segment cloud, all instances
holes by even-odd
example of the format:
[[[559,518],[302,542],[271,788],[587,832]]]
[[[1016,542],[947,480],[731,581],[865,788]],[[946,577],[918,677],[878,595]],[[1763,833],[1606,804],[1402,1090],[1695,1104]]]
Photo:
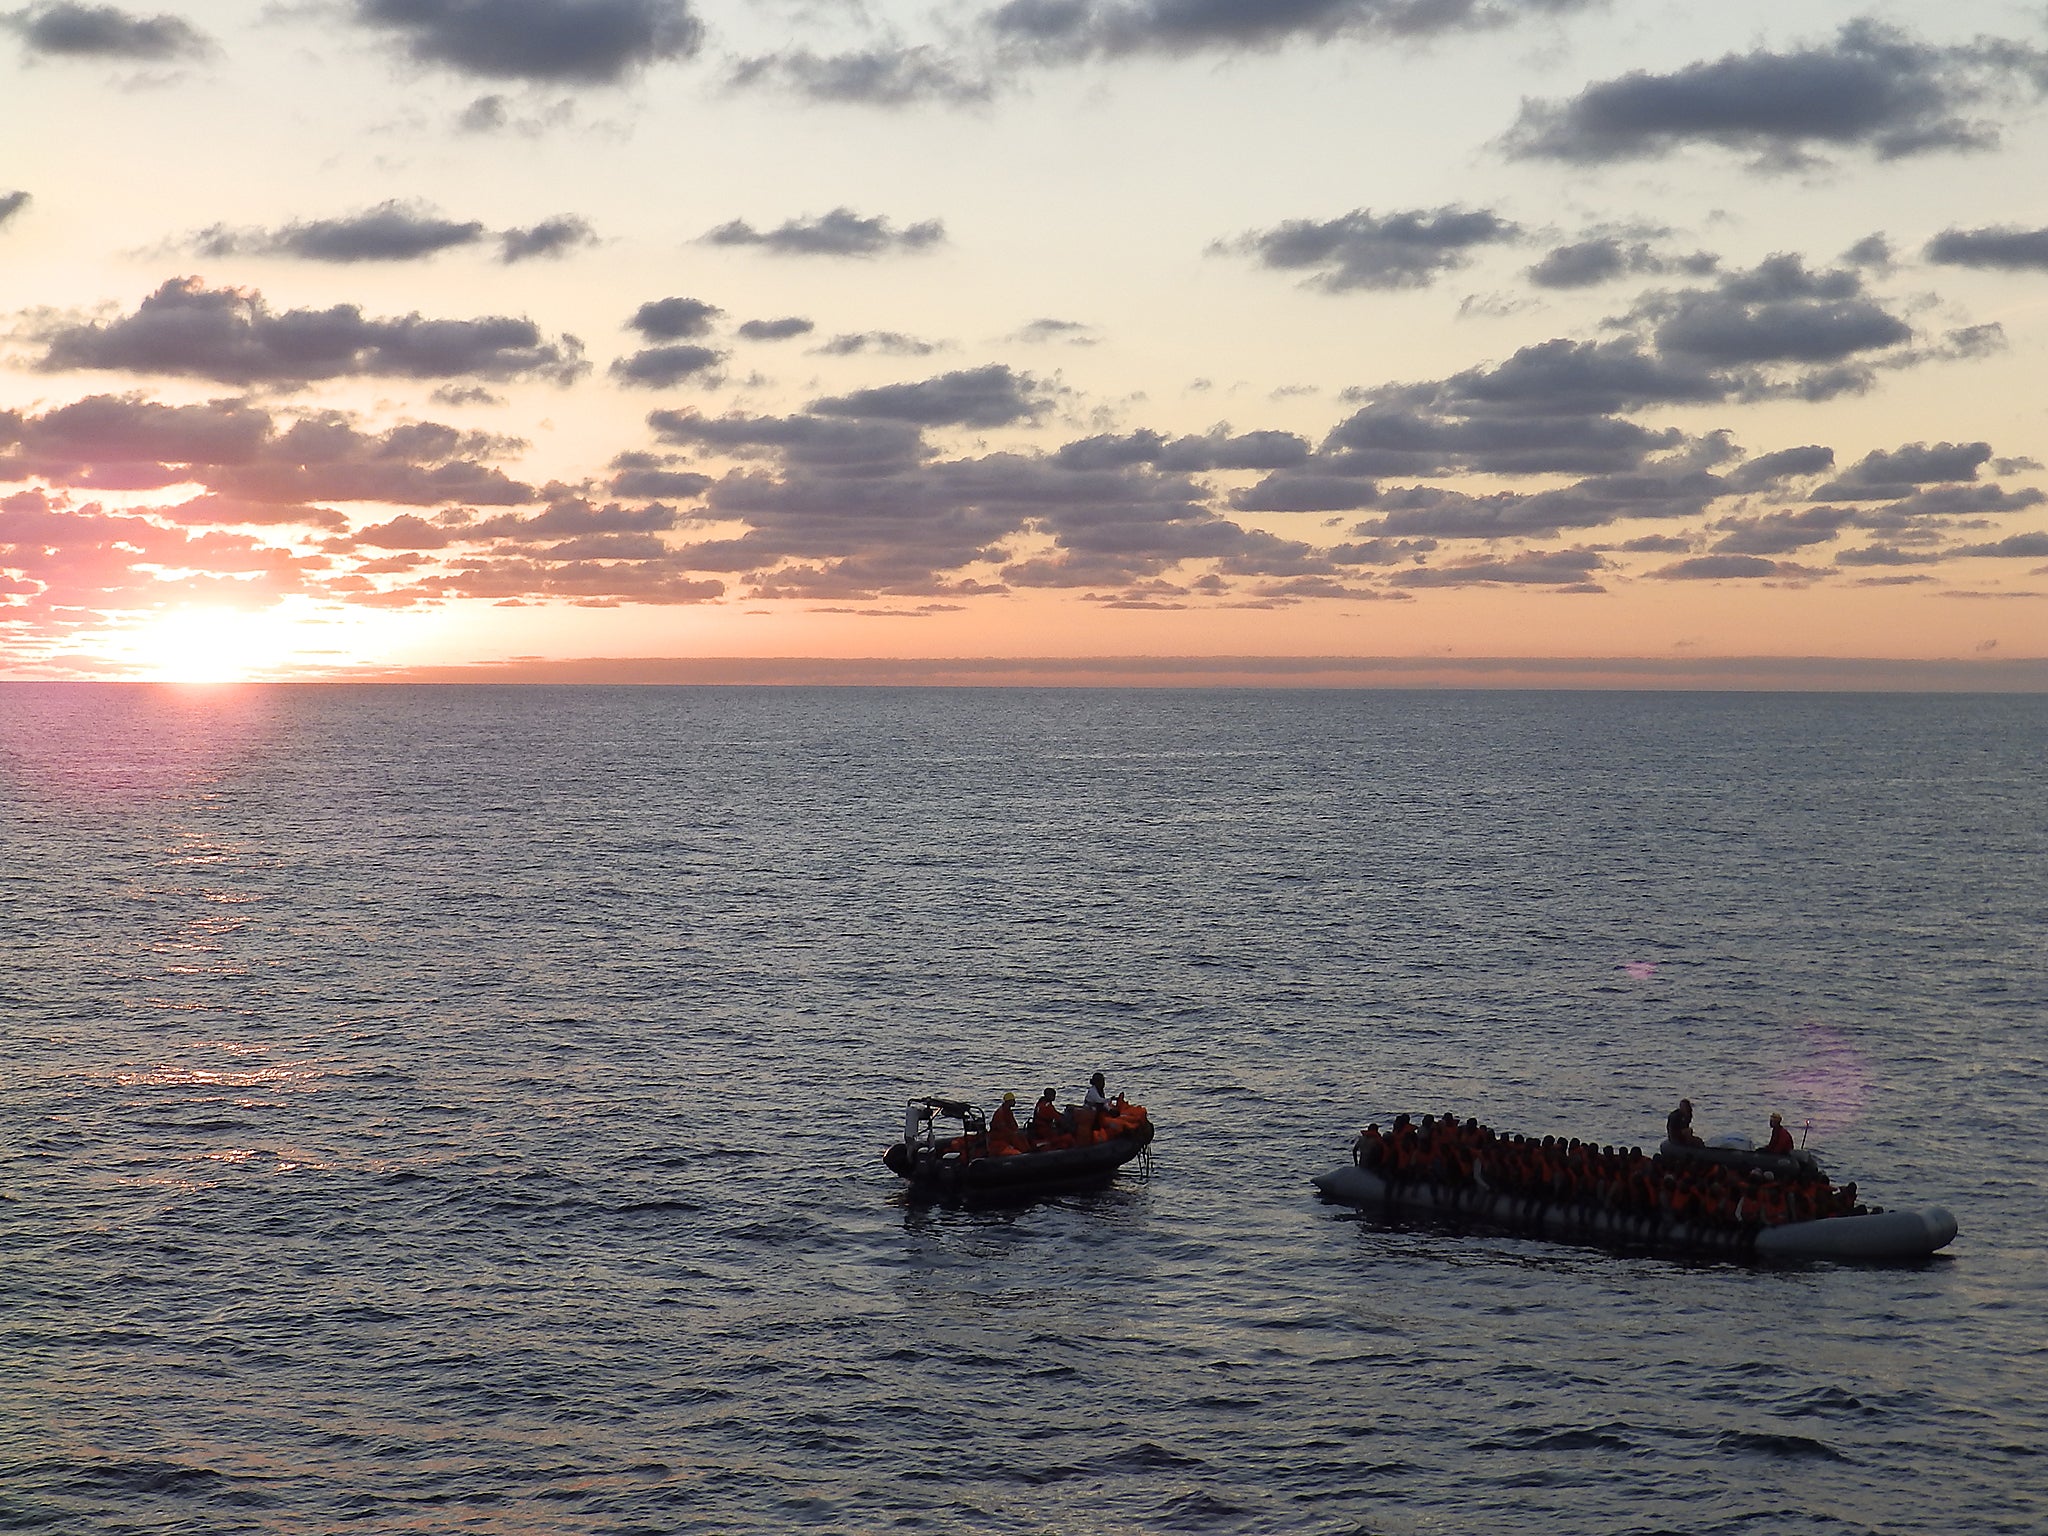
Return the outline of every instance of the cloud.
[[[1931,240],[1924,249],[1924,258],[1935,263],[1990,269],[2048,271],[2048,228],[2030,229],[2014,226],[1995,226],[1969,230],[1950,228]]]
[[[730,83],[741,88],[773,85],[817,101],[890,107],[936,102],[958,105],[988,101],[994,94],[990,79],[930,46],[887,46],[823,56],[805,48],[743,59],[733,70]]]
[[[1507,26],[1536,14],[1561,14],[1583,8],[1592,0],[1536,0],[1527,4],[1504,0],[1010,0],[989,15],[988,27],[1009,49],[1042,62],[1068,62],[1091,57],[1151,53],[1173,55],[1272,48],[1296,41],[1320,41],[1343,37],[1415,37]]]
[[[1568,101],[1528,103],[1504,143],[1510,154],[1588,164],[1661,156],[1692,142],[1750,153],[1760,164],[1784,169],[1810,163],[1816,148],[1861,149],[1886,160],[1935,151],[1984,148],[1997,141],[1996,128],[1965,114],[2039,63],[2016,45],[1937,46],[1868,20],[1851,21],[1829,43],[1783,53],[1758,50],[1691,65],[1666,75],[1639,71],[1590,85]]]
[[[791,316],[769,319],[752,319],[742,322],[737,328],[737,333],[742,339],[760,341],[784,340],[811,333],[815,330],[815,323],[804,317]]]
[[[19,190],[0,194],[0,227],[4,227],[24,209],[32,199],[29,192]]]
[[[1697,556],[1646,573],[1654,580],[1716,580],[1772,578],[1806,580],[1825,574],[1824,570],[1747,554],[1725,553]]]
[[[1996,541],[1959,547],[1950,552],[1957,556],[1979,556],[2005,558],[2037,558],[2048,557],[2048,532],[2028,532],[2008,536]]]
[[[1526,270],[1531,283],[1540,288],[1559,290],[1593,287],[1622,276],[1680,272],[1703,276],[1717,266],[1718,258],[1706,251],[1675,258],[1659,254],[1649,242],[1641,240],[1626,241],[1616,236],[1598,236],[1554,248]]]
[[[725,313],[720,307],[698,299],[686,297],[672,297],[642,303],[628,322],[630,327],[652,341],[673,341],[695,339],[708,334],[715,320]]]
[[[612,494],[625,497],[690,499],[700,495],[714,482],[712,476],[671,467],[681,461],[680,456],[628,452],[616,455],[610,466],[614,473],[608,487]]]
[[[1018,330],[1011,339],[1027,345],[1058,343],[1076,346],[1093,346],[1098,340],[1092,327],[1080,322],[1047,317],[1031,320]]]
[[[196,377],[237,385],[289,385],[345,376],[386,376],[425,379],[465,377],[499,380],[533,377],[566,384],[585,371],[579,344],[570,336],[546,342],[531,321],[501,315],[469,320],[428,320],[416,314],[387,319],[366,318],[356,305],[273,313],[256,291],[206,288],[199,278],[169,279],[130,314],[110,321],[59,325],[42,335],[47,347],[37,366],[46,371],[103,370]]]
[[[862,257],[927,250],[945,241],[943,221],[932,219],[896,229],[885,216],[861,216],[842,206],[819,217],[792,219],[772,230],[760,231],[744,221],[737,219],[715,228],[702,237],[705,243],[729,247],[758,246],[776,254],[839,257]]]
[[[704,28],[683,0],[356,0],[355,17],[361,25],[394,33],[412,60],[475,76],[556,84],[615,84],[649,65],[693,57],[701,46]]]
[[[1812,493],[1815,499],[1835,501],[1888,501],[1906,497],[1923,485],[1974,480],[1979,469],[1993,456],[1990,445],[1982,441],[1969,443],[1907,444],[1893,451],[1873,450],[1840,476]]]
[[[0,22],[17,32],[28,52],[54,57],[103,58],[140,62],[163,62],[204,57],[214,50],[209,38],[181,18],[166,13],[144,18],[110,6],[92,6],[60,0],[0,16]]]
[[[238,255],[285,256],[336,263],[415,260],[454,247],[473,244],[485,238],[485,227],[477,221],[451,221],[425,208],[393,200],[356,214],[327,219],[294,222],[271,231],[213,226],[193,237],[197,253],[211,257]]]
[[[1698,516],[1726,491],[1724,483],[1711,474],[1695,471],[1668,475],[1628,474],[1589,476],[1565,487],[1531,492],[1500,492],[1478,495],[1440,487],[1418,486],[1392,490],[1383,487],[1371,506],[1378,515],[1353,527],[1352,536],[1462,538],[1553,537],[1568,529],[1591,529],[1633,519],[1680,519]]]
[[[712,348],[688,343],[673,343],[641,350],[614,362],[608,371],[622,382],[635,387],[660,388],[670,387],[687,379],[701,377],[710,383],[728,354]]]
[[[1169,438],[1148,428],[1120,436],[1107,434],[1069,442],[1057,450],[1052,461],[1064,468],[1087,470],[1114,469],[1140,464],[1178,473],[1194,473],[1222,469],[1282,470],[1307,461],[1311,453],[1307,441],[1294,433],[1270,430],[1236,434],[1221,426],[1205,434]]]
[[[1403,588],[1448,587],[1475,585],[1533,585],[1585,591],[1602,591],[1590,578],[1609,564],[1601,554],[1588,550],[1539,551],[1531,550],[1504,557],[1482,557],[1440,566],[1417,566],[1398,571],[1388,578],[1390,585]]]
[[[499,261],[508,265],[531,259],[558,257],[575,248],[596,243],[597,235],[586,221],[574,215],[561,215],[528,227],[507,229],[499,235]]]
[[[870,352],[898,356],[926,356],[941,350],[940,344],[927,341],[899,332],[882,330],[866,332],[838,334],[811,350],[814,354],[832,356],[851,356]]]
[[[867,476],[899,471],[930,455],[919,428],[899,421],[836,419],[804,415],[782,417],[733,414],[711,419],[695,412],[665,410],[652,412],[646,419],[660,441],[742,456],[776,454],[806,471]]]
[[[1785,480],[1817,475],[1833,467],[1835,456],[1832,449],[1821,445],[1807,445],[1777,451],[1752,458],[1730,471],[1727,476],[1731,490],[1750,491],[1775,486]]]
[[[89,491],[152,490],[192,484],[245,510],[244,522],[284,522],[300,516],[314,502],[378,501],[406,505],[518,505],[536,494],[487,461],[520,451],[519,440],[424,421],[365,434],[340,412],[310,410],[287,422],[246,401],[229,399],[175,407],[136,396],[95,395],[36,416],[0,416],[0,481],[38,478],[53,486]]]
[[[924,426],[951,425],[978,427],[995,427],[1038,418],[1050,405],[1049,392],[1036,380],[1000,364],[947,373],[924,381],[878,387],[813,401],[808,409],[816,415],[905,421]]]
[[[1897,346],[1911,339],[1913,329],[1867,294],[1862,274],[1850,268],[1810,271],[1796,254],[1771,255],[1753,269],[1725,274],[1713,287],[1656,294],[1639,303],[1627,320],[1647,326],[1659,353],[1720,370],[1762,364],[1828,364]]]
[[[1379,216],[1364,208],[1328,221],[1292,220],[1264,231],[1254,231],[1211,246],[1212,252],[1250,255],[1270,269],[1311,271],[1310,284],[1332,293],[1357,289],[1392,290],[1424,287],[1445,273],[1467,266],[1473,248],[1515,239],[1519,228],[1489,211],[1446,207],[1433,210],[1408,210]]]
[[[1853,521],[1854,513],[1843,509],[1818,507],[1795,512],[1772,514],[1753,518],[1728,520],[1720,525],[1724,535],[1711,546],[1711,553],[1774,556],[1836,539],[1841,528]]]

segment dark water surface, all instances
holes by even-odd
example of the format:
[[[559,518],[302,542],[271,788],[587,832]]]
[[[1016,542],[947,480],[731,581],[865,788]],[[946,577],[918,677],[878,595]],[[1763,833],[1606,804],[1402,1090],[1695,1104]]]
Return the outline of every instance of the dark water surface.
[[[14,687],[0,701],[0,1529],[111,1532],[2040,1532],[2048,1529],[2048,878],[2048,701],[2033,698],[1050,691]],[[1647,1143],[1681,1092],[1709,1131],[1759,1131],[1775,1107],[1882,1204],[1948,1203],[1963,1225],[1950,1256],[1912,1267],[1751,1269],[1364,1221],[1308,1190],[1368,1114],[1451,1107],[1504,1128]],[[1072,1093],[1100,1066],[1162,1126],[1154,1172],[1105,1192],[988,1213],[911,1208],[876,1159],[913,1091]]]

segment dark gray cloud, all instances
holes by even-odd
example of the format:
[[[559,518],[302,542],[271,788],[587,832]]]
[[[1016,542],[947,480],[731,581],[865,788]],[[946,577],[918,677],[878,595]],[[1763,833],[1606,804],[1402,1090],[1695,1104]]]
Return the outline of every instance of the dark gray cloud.
[[[1593,163],[1657,156],[1689,143],[1706,143],[1750,154],[1766,165],[1793,166],[1808,162],[1817,148],[1859,148],[1886,159],[1943,150],[1982,148],[1996,141],[1996,129],[1969,113],[2040,65],[2033,52],[2011,44],[1933,45],[1867,19],[1847,23],[1830,43],[1789,52],[1731,54],[1663,75],[1640,71],[1590,85],[1569,101],[1527,104],[1506,143],[1511,154]]]
[[[1433,210],[1407,210],[1378,216],[1366,208],[1326,221],[1295,220],[1216,243],[1211,251],[1251,255],[1268,269],[1310,271],[1310,284],[1333,293],[1357,289],[1393,290],[1423,287],[1442,275],[1467,265],[1474,248],[1516,239],[1518,227],[1489,211],[1446,207]]]
[[[1813,492],[1814,499],[1834,501],[1888,501],[1906,497],[1924,485],[1975,480],[1978,470],[1993,456],[1990,445],[1982,441],[1970,443],[1907,444],[1894,451],[1874,450],[1833,481]]]
[[[1309,472],[1270,473],[1255,486],[1232,494],[1229,504],[1240,512],[1335,512],[1360,510],[1372,506],[1379,499],[1379,487],[1375,480]]]
[[[1727,477],[1731,490],[1746,492],[1777,485],[1786,480],[1816,475],[1833,467],[1835,456],[1831,447],[1808,445],[1773,452],[1750,459],[1730,471]]]
[[[1658,353],[1711,369],[1739,369],[1756,366],[1833,364],[1899,346],[1913,337],[1912,328],[1869,295],[1861,272],[1848,268],[1811,271],[1796,254],[1771,255],[1754,268],[1725,274],[1711,287],[1653,294],[1640,302],[1625,323],[1646,327]]]
[[[430,392],[430,398],[437,403],[455,407],[475,405],[496,406],[505,404],[505,398],[490,389],[474,385],[443,385]]]
[[[394,34],[415,63],[443,66],[473,76],[562,84],[615,84],[648,65],[692,57],[700,48],[704,29],[683,0],[356,0],[355,17],[362,25]]]
[[[1838,551],[1834,558],[1837,566],[1881,566],[1890,567],[1937,564],[1943,557],[1940,553],[1932,551],[1908,551],[1893,545],[1872,544]]]
[[[1711,553],[1775,556],[1836,539],[1841,529],[1853,521],[1854,513],[1840,508],[1820,507],[1743,519],[1728,519],[1718,526],[1723,534],[1711,547]]]
[[[681,446],[700,447],[737,456],[777,456],[809,473],[866,476],[897,472],[930,456],[920,428],[900,421],[836,419],[812,416],[760,417],[735,414],[712,419],[695,412],[663,410],[651,413],[646,419],[660,441]]]
[[[599,504],[574,494],[553,494],[542,512],[525,516],[511,512],[463,526],[459,534],[468,543],[502,539],[523,543],[623,534],[641,535],[674,529],[680,517],[674,508],[659,504],[631,506],[616,502]]]
[[[791,316],[769,319],[750,319],[737,326],[737,335],[745,340],[766,341],[784,340],[812,333],[816,329],[813,321],[802,317]]]
[[[1534,492],[1500,492],[1478,495],[1433,486],[1382,489],[1372,506],[1377,515],[1353,527],[1352,537],[1516,538],[1553,537],[1565,531],[1598,528],[1618,522],[1642,519],[1682,520],[1700,515],[1725,491],[1725,484],[1709,473],[1694,471],[1666,475],[1626,474],[1590,476],[1566,487]]]
[[[612,376],[631,386],[647,388],[667,388],[694,377],[712,383],[727,354],[713,348],[687,343],[673,343],[640,350],[614,362],[609,369]]]
[[[1037,318],[1027,323],[1015,333],[1013,339],[1026,344],[1040,344],[1059,343],[1077,346],[1093,346],[1097,340],[1093,328],[1081,322],[1052,318]]]
[[[427,208],[393,200],[356,214],[326,219],[298,221],[273,230],[229,228],[218,224],[198,233],[193,242],[196,252],[209,257],[240,255],[283,256],[337,263],[416,260],[453,247],[475,244],[486,237],[485,226],[479,222],[449,220]]]
[[[429,320],[416,315],[385,319],[366,317],[356,305],[273,313],[257,292],[206,288],[198,278],[170,279],[128,315],[110,321],[59,325],[42,334],[47,349],[36,365],[45,370],[111,370],[204,378],[236,385],[286,385],[347,376],[388,376],[424,379],[466,377],[497,380],[531,377],[566,383],[585,372],[579,345],[570,336],[547,342],[530,320],[499,316],[467,320]]]
[[[58,0],[0,16],[0,21],[20,35],[25,48],[32,53],[55,57],[102,58],[141,62],[163,62],[203,57],[213,50],[209,39],[185,20],[173,15],[139,16],[111,6],[84,5]]]
[[[899,356],[928,356],[942,349],[939,344],[895,331],[879,330],[866,332],[838,334],[811,350],[818,355],[849,356],[870,353]]]
[[[607,487],[613,495],[632,498],[660,498],[691,499],[703,494],[713,482],[712,476],[674,467],[683,462],[680,456],[629,452],[617,455],[609,467],[614,471]]]
[[[1982,556],[2002,558],[2048,558],[2048,532],[2028,532],[2008,536],[1996,541],[1958,547],[1951,552],[1957,556]]]
[[[1282,470],[1308,461],[1311,452],[1306,440],[1290,432],[1266,430],[1238,434],[1220,427],[1205,434],[1170,438],[1146,428],[1123,436],[1107,434],[1069,442],[1057,450],[1051,461],[1062,468],[1085,470],[1115,469],[1140,464],[1176,473],[1197,473],[1222,469],[1247,470]]]
[[[321,521],[305,510],[314,503],[368,501],[413,505],[518,505],[536,494],[488,462],[522,449],[519,440],[432,423],[410,423],[366,434],[340,412],[311,411],[288,421],[244,400],[221,400],[177,407],[132,396],[97,395],[35,416],[0,419],[0,480],[40,478],[52,485],[90,491],[145,490],[196,483],[204,487],[207,520],[237,522]]]
[[[1405,588],[1450,587],[1474,585],[1530,585],[1582,591],[1600,591],[1592,577],[1609,564],[1602,555],[1592,550],[1528,551],[1506,556],[1488,556],[1437,566],[1414,566],[1396,572],[1388,578],[1390,585]]]
[[[1928,243],[1923,254],[1930,262],[1979,268],[2048,271],[2048,228],[2030,229],[2014,226],[1996,226],[1973,229],[1947,229]]]
[[[1675,257],[1661,253],[1646,240],[1628,240],[1615,236],[1597,236],[1556,247],[1527,269],[1527,277],[1537,287],[1562,290],[1596,286],[1620,277],[1681,272],[1698,276],[1708,274],[1718,263],[1718,257],[1702,251]]]
[[[1806,580],[1825,574],[1824,570],[1747,554],[1725,553],[1703,555],[1680,561],[1647,573],[1654,580],[1713,580],[1773,578]]]
[[[0,227],[4,227],[26,207],[32,199],[27,191],[18,190],[0,194]]]
[[[723,309],[705,301],[688,297],[670,297],[642,303],[627,324],[648,339],[661,342],[697,339],[708,334],[716,320],[724,314]]]
[[[1069,62],[1090,57],[1143,53],[1186,54],[1204,51],[1241,51],[1341,37],[1415,37],[1512,25],[1533,15],[1560,14],[1583,8],[1592,0],[1320,0],[1010,0],[991,13],[987,22],[995,36],[1012,50],[1043,62]]]
[[[817,101],[896,108],[931,101],[959,105],[988,101],[995,92],[988,76],[930,46],[888,46],[824,55],[804,48],[743,59],[732,72],[731,83],[739,88],[774,86]]]
[[[508,265],[531,259],[559,257],[574,249],[596,243],[597,235],[586,221],[574,215],[561,215],[527,227],[507,229],[498,236],[500,261]]]
[[[918,382],[877,387],[813,401],[808,409],[819,416],[892,420],[934,426],[996,427],[1038,418],[1050,405],[1049,391],[1035,379],[999,364],[948,373]]]
[[[862,216],[843,206],[816,218],[792,219],[772,230],[762,231],[742,220],[733,220],[708,232],[702,238],[706,243],[724,246],[758,246],[776,254],[839,257],[862,257],[926,250],[945,241],[944,223],[933,218],[898,229],[884,216]]]

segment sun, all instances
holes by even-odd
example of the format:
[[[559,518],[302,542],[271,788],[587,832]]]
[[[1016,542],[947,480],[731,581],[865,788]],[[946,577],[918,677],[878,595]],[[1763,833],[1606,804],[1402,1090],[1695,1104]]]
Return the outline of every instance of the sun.
[[[215,684],[344,674],[372,660],[394,641],[396,625],[382,615],[326,610],[289,599],[263,610],[210,605],[183,606],[135,621],[106,636],[95,649],[124,674],[143,681],[186,684]]]
[[[293,648],[292,623],[276,614],[227,608],[205,607],[178,609],[142,624],[128,642],[140,677],[150,681],[188,683],[222,683],[244,681],[263,675],[282,663]]]

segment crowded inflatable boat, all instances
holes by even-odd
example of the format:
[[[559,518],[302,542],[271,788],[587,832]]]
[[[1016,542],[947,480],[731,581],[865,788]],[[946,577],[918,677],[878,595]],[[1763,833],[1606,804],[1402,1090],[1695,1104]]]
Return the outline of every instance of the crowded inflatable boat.
[[[1384,1130],[1374,1122],[1353,1142],[1351,1162],[1312,1181],[1325,1196],[1349,1205],[1444,1217],[1569,1241],[1611,1242],[1678,1251],[1804,1259],[1884,1260],[1925,1257],[1954,1240],[1957,1221],[1941,1206],[1892,1211],[1862,1201],[1856,1183],[1833,1184],[1813,1153],[1791,1147],[1775,1123],[1771,1149],[1707,1145],[1690,1132],[1690,1104],[1682,1104],[1656,1153],[1553,1136],[1524,1138],[1450,1115],[1399,1116]]]

